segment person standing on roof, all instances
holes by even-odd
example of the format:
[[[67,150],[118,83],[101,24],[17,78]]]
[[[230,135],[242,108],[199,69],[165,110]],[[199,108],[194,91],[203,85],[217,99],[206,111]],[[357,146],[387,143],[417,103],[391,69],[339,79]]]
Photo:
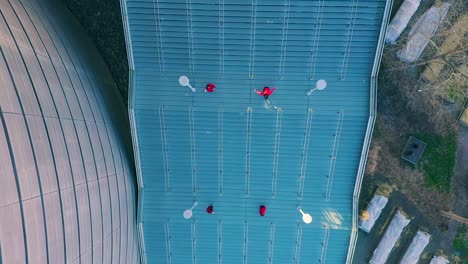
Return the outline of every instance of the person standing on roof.
[[[267,209],[264,205],[261,205],[259,208],[259,213],[261,216],[265,216],[266,212],[266,208]]]
[[[277,88],[272,88],[272,89],[268,87],[264,87],[263,90],[264,91],[260,91],[256,89],[254,90],[257,94],[262,95],[264,96],[265,100],[268,100],[268,98],[276,89]]]
[[[216,86],[214,84],[210,83],[209,83],[206,85],[205,92],[209,92],[211,93],[215,91]]]

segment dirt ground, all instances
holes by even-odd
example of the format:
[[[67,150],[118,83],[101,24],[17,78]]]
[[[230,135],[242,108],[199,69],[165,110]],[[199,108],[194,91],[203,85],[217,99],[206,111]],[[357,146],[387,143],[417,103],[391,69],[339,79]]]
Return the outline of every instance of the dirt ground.
[[[411,218],[411,222],[404,230],[398,243],[392,252],[387,263],[397,263],[405,252],[413,237],[419,229],[427,231],[432,235],[431,242],[426,249],[420,263],[427,263],[434,253],[443,250],[444,253],[453,253],[453,250],[449,243],[444,242],[445,231],[441,231],[440,227],[434,226],[416,206],[412,202],[407,199],[405,195],[398,191],[393,191],[390,196],[387,205],[376,223],[370,233],[359,230],[358,240],[354,258],[354,263],[359,264],[366,263],[370,260],[373,251],[377,246],[381,238],[392,218],[398,208],[407,213]],[[389,183],[388,179],[383,176],[370,176],[365,178],[363,185],[361,196],[362,206],[364,207],[371,198],[378,184]]]
[[[465,263],[457,254],[453,248],[452,243],[460,223],[443,217],[438,215],[441,221],[437,224],[423,212],[403,193],[395,189],[389,197],[389,201],[370,233],[359,230],[358,240],[353,263],[357,264],[368,263],[372,255],[395,212],[399,208],[406,212],[411,218],[411,222],[403,231],[401,238],[392,252],[387,263],[398,263],[399,259],[403,256],[413,237],[419,229],[427,231],[431,234],[431,241],[424,251],[419,263],[428,263],[433,255],[442,253],[450,257],[453,263]],[[455,195],[454,202],[451,207],[451,211],[461,216],[468,218],[467,196],[468,190],[468,128],[460,127],[458,141],[459,146],[458,149],[456,173],[453,182],[453,191]],[[363,182],[360,198],[360,208],[366,207],[378,185],[385,183],[392,185],[392,182],[387,177],[380,175],[366,175]],[[456,258],[460,262],[453,262]],[[394,184],[393,188],[398,188]],[[468,262],[468,258],[464,260]]]

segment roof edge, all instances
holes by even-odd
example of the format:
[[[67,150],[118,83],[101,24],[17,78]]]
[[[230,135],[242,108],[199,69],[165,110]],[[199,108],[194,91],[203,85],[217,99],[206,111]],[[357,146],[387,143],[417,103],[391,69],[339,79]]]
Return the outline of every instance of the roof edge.
[[[386,34],[386,30],[390,17],[391,11],[393,4],[393,0],[387,0],[383,15],[381,28],[375,54],[373,66],[370,79],[370,98],[369,117],[360,160],[353,196],[352,222],[352,226],[350,240],[346,262],[347,264],[351,264],[353,261],[354,253],[357,240],[358,232],[359,198],[363,178],[367,162],[367,158],[369,150],[376,118],[377,102],[377,81],[384,44],[384,39]]]
[[[128,113],[131,133],[135,165],[138,189],[137,192],[137,221],[136,225],[138,241],[138,245],[140,254],[140,263],[145,264],[147,263],[143,226],[143,222],[141,218],[143,214],[143,191],[144,187],[141,169],[141,164],[139,150],[139,144],[136,129],[136,123],[134,109],[135,100],[134,96],[135,92],[135,68],[133,56],[133,52],[128,18],[126,0],[120,0],[120,4],[123,28],[125,38],[129,71],[128,98]]]

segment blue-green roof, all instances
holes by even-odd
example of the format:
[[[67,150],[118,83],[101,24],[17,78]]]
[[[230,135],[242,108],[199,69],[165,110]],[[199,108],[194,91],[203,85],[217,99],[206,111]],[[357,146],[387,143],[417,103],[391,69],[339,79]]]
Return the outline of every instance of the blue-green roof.
[[[353,194],[359,169],[363,164],[373,120],[370,116],[375,89],[372,76],[378,63],[380,34],[387,4],[387,0],[361,1],[272,1],[260,0],[134,1],[126,0],[123,6],[127,28],[128,47],[133,76],[130,104],[131,117],[134,122],[134,142],[140,179],[139,216],[143,253],[149,263],[346,263],[353,225]],[[261,89],[265,86],[278,88],[271,97],[276,109],[265,109],[263,98],[252,92],[254,88]],[[325,79],[329,85],[325,90],[306,95],[306,89],[313,88],[318,79]],[[194,93],[177,83],[180,75],[189,76],[191,85],[199,89]],[[190,220],[184,219],[181,213],[196,200],[199,204]],[[313,216],[313,222],[307,225],[302,222],[297,205]],[[206,83],[213,83],[218,87],[214,93],[203,92]],[[268,208],[266,217],[259,216],[258,208],[262,203]],[[214,205],[215,214],[209,215],[203,211],[210,204]]]

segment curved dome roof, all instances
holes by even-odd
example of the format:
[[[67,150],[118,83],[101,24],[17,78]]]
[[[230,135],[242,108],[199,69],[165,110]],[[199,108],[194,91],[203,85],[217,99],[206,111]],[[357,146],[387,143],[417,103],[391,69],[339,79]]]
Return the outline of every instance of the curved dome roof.
[[[0,263],[138,263],[139,255],[135,231],[136,209],[136,195],[133,160],[129,151],[131,144],[126,110],[122,101],[116,93],[115,85],[98,53],[77,23],[71,19],[71,14],[57,1],[34,1],[12,0],[0,2],[0,214]]]

